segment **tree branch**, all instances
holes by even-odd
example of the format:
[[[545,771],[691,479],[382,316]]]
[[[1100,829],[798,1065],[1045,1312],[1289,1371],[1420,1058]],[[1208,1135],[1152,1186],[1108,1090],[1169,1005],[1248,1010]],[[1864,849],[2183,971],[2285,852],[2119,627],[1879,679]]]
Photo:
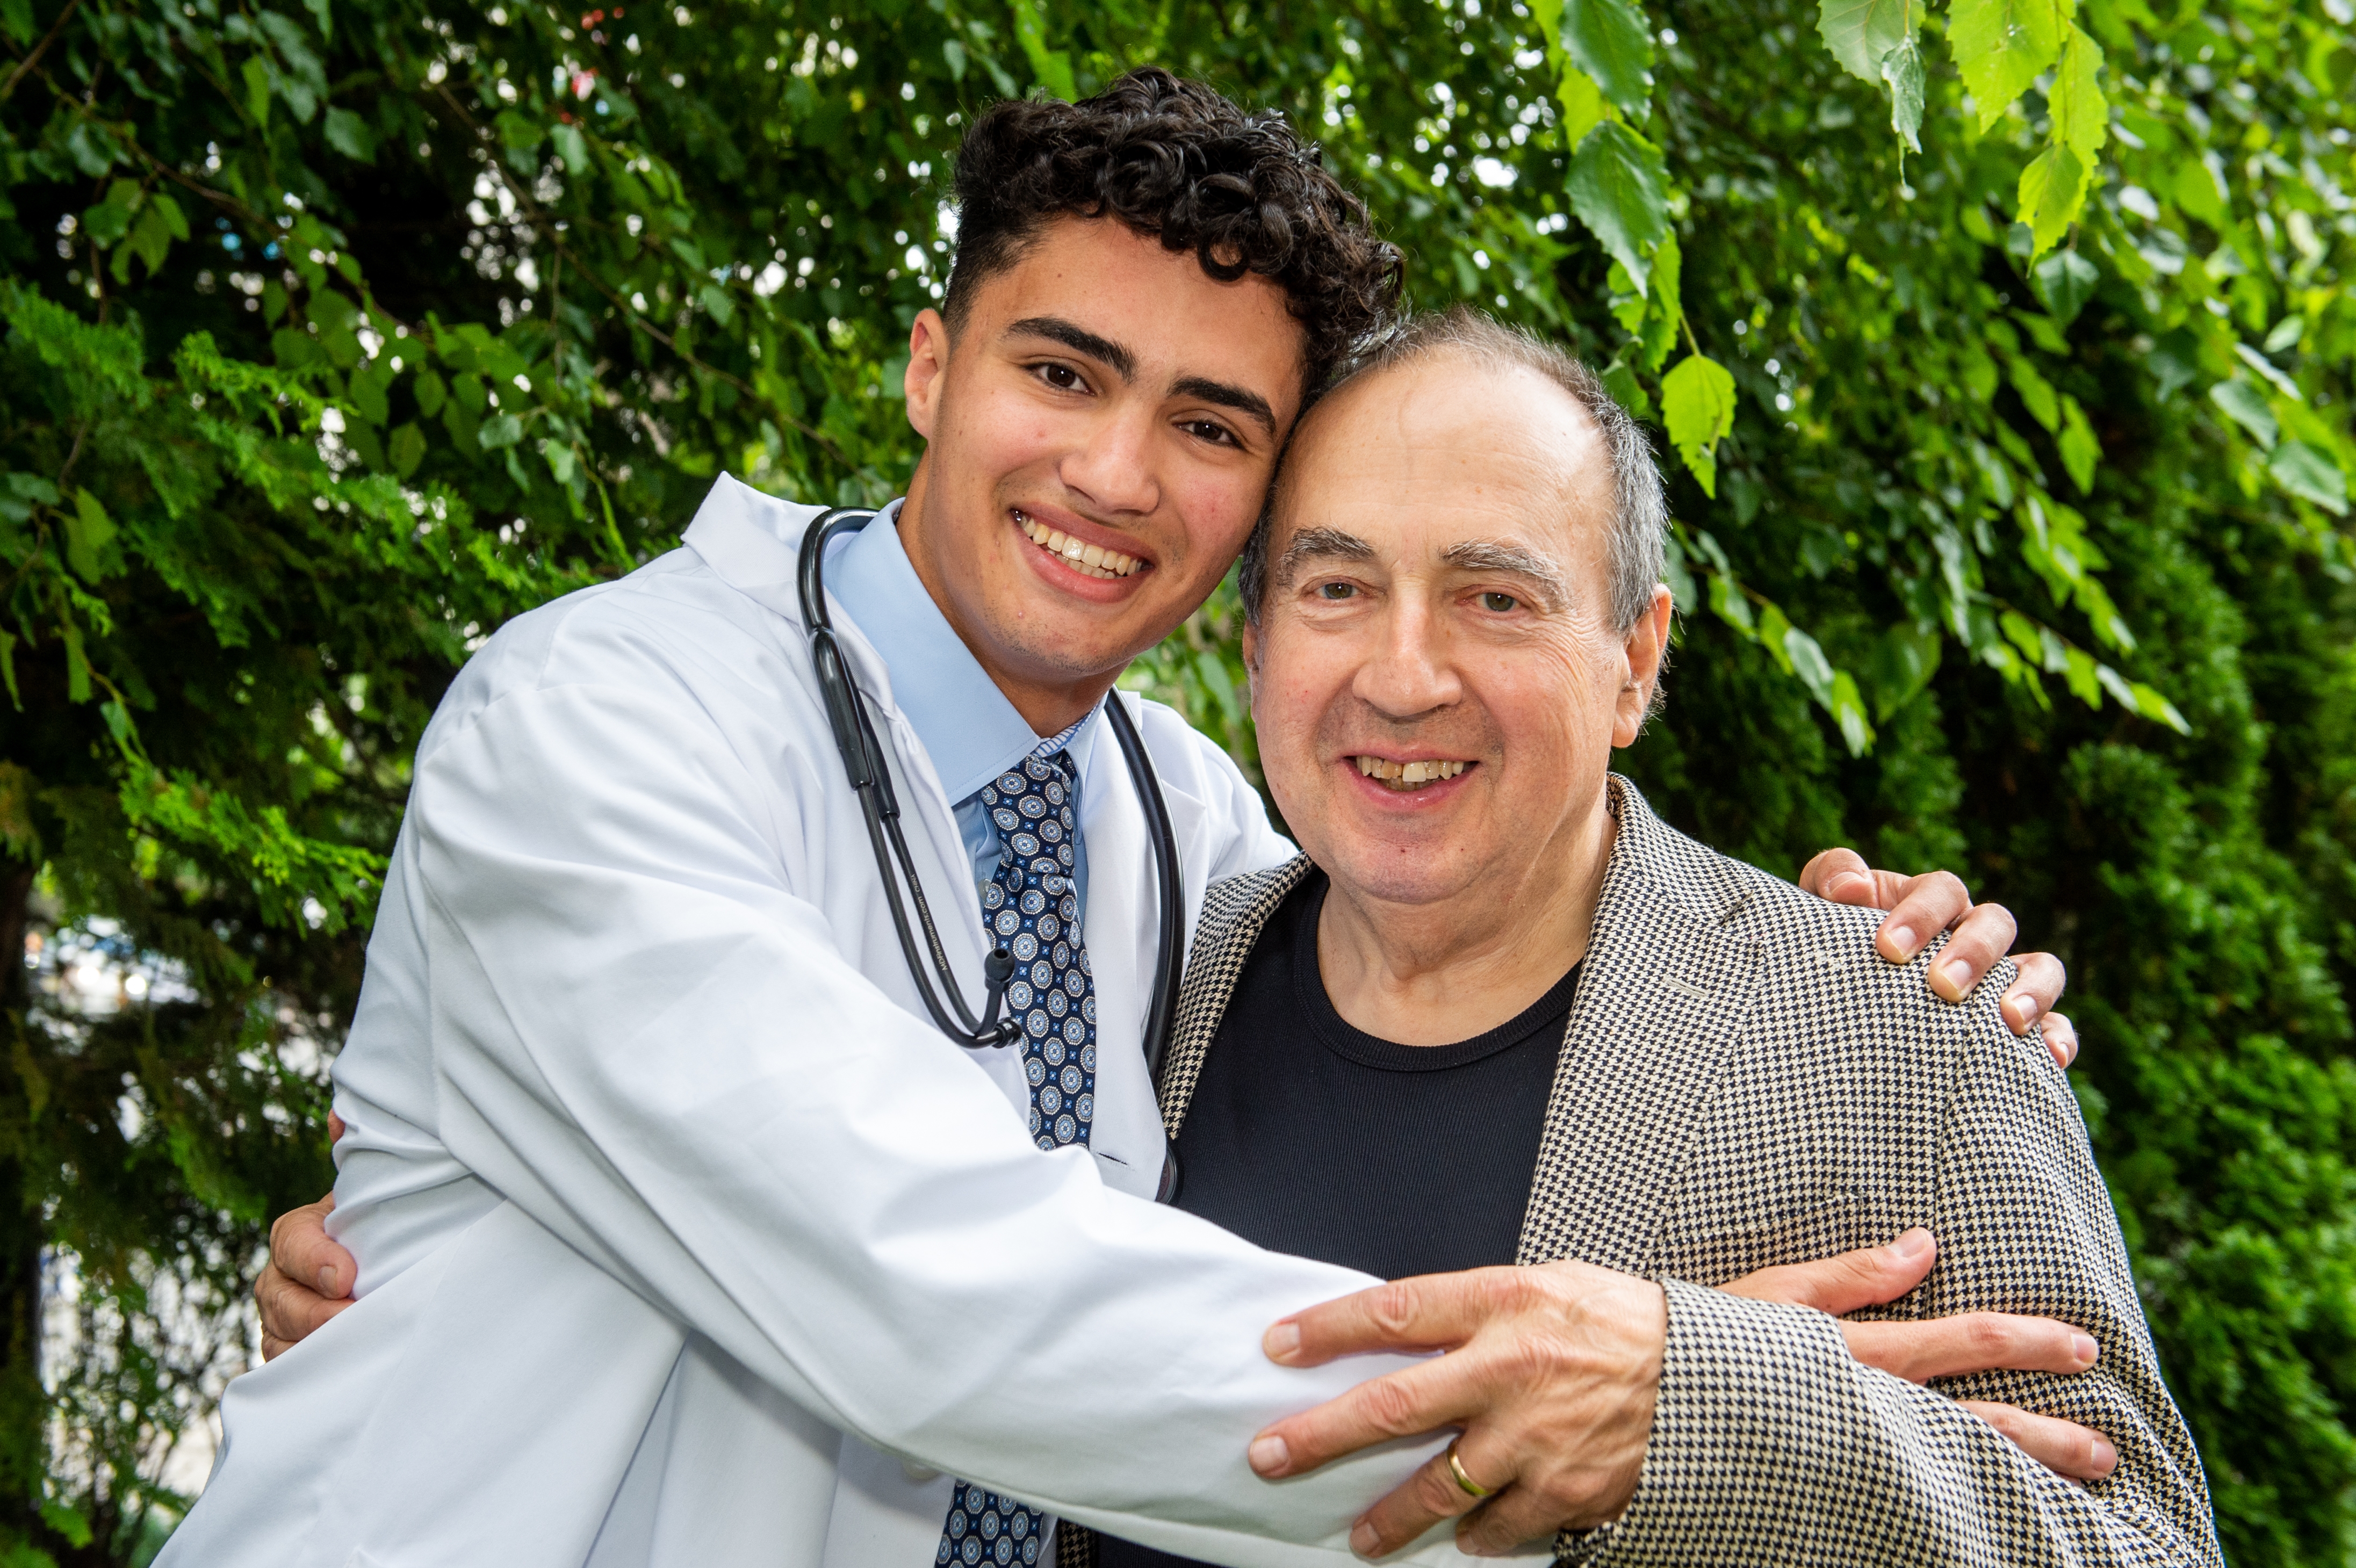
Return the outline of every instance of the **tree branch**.
[[[82,0],[70,0],[48,31],[24,59],[19,62],[0,85],[0,103],[5,103],[23,78],[31,71],[62,31],[67,22],[79,7]]]

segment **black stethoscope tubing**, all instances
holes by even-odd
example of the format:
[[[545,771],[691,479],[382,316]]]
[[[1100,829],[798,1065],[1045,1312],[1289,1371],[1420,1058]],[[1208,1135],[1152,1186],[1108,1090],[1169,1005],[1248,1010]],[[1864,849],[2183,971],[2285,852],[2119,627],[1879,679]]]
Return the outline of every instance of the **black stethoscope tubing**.
[[[851,679],[828,613],[822,580],[822,557],[834,538],[863,528],[878,515],[871,508],[833,508],[809,524],[798,551],[798,588],[815,671],[832,731],[851,784],[859,799],[900,946],[919,996],[937,1026],[957,1044],[977,1050],[1012,1044],[1021,1037],[1018,1020],[1000,1018],[1003,994],[1014,973],[1014,959],[1005,947],[995,948],[985,959],[986,1008],[979,1019],[967,1004],[951,966],[905,837],[886,756],[874,733],[865,702]],[[1103,707],[1146,816],[1157,874],[1160,912],[1157,968],[1145,1022],[1144,1050],[1151,1080],[1158,1088],[1174,1012],[1183,924],[1179,857],[1172,823],[1151,760],[1121,701],[1110,693]],[[899,885],[904,880],[922,931],[924,952],[911,928]],[[1166,1198],[1174,1179],[1174,1166],[1165,1165],[1163,1186]]]

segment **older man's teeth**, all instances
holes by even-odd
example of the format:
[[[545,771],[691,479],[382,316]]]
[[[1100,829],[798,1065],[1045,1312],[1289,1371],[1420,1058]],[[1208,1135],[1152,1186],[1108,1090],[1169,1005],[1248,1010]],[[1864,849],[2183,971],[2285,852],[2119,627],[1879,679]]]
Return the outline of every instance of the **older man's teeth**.
[[[1362,774],[1380,782],[1395,792],[1409,791],[1460,775],[1471,765],[1468,762],[1457,760],[1436,760],[1399,763],[1361,754],[1355,759]]]
[[[1135,558],[1072,538],[1018,511],[1014,514],[1021,528],[1035,544],[1062,558],[1066,565],[1084,575],[1103,579],[1119,579],[1133,574],[1142,563]]]

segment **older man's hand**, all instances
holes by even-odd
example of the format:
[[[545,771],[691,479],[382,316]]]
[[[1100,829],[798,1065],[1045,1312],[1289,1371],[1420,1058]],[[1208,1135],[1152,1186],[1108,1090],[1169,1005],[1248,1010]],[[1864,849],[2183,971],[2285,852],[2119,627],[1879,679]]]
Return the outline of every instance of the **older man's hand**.
[[[1400,1281],[1324,1304],[1271,1326],[1264,1349],[1280,1364],[1307,1366],[1365,1351],[1444,1349],[1448,1354],[1362,1384],[1340,1398],[1267,1428],[1251,1443],[1252,1467],[1270,1478],[1304,1472],[1373,1444],[1460,1426],[1462,1437],[1358,1520],[1351,1546],[1370,1558],[1404,1548],[1441,1520],[1461,1516],[1459,1545],[1474,1555],[1496,1554],[1561,1528],[1588,1528],[1617,1518],[1633,1496],[1650,1434],[1666,1330],[1665,1298],[1652,1282],[1576,1262],[1529,1268],[1495,1268]],[[2002,1314],[1971,1314],[1935,1320],[1842,1324],[1852,1355],[1913,1381],[2001,1368],[2071,1374],[2094,1363],[2094,1341],[2066,1323]],[[1899,1298],[1926,1275],[1937,1253],[1928,1232],[1915,1230],[1888,1246],[1756,1272],[1724,1287],[1732,1293],[1842,1313]],[[2031,1456],[2071,1479],[2100,1478],[2116,1465],[2116,1454],[2099,1433],[1999,1404],[1970,1405]],[[1451,1453],[1484,1498],[1467,1493],[1449,1463]]]
[[[1912,877],[1871,869],[1854,849],[1833,848],[1816,855],[1803,870],[1799,884],[1803,890],[1829,901],[1888,912],[1876,937],[1877,949],[1890,963],[1907,964],[1943,930],[1953,933],[1927,976],[1932,989],[1944,1000],[1960,1003],[2008,950],[2018,932],[2017,923],[2004,905],[1974,902],[1965,885],[1950,872],[1937,871]],[[2069,1068],[2078,1052],[2079,1040],[2069,1019],[2051,1010],[2066,987],[2066,969],[2054,955],[2038,952],[2013,955],[2019,974],[2001,999],[2000,1013],[2017,1036],[2036,1030],[2061,1067]]]

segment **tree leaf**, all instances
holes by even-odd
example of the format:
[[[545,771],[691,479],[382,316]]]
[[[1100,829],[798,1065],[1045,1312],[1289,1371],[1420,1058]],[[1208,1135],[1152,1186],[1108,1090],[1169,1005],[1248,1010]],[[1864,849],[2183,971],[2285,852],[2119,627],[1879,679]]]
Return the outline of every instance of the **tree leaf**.
[[[1558,85],[1558,98],[1564,110],[1560,126],[1565,146],[1577,149],[1588,133],[1606,117],[1606,104],[1600,87],[1583,72],[1565,63]]]
[[[1923,116],[1925,80],[1924,67],[1916,37],[1911,33],[1901,44],[1883,56],[1879,63],[1879,73],[1891,92],[1892,128],[1911,152],[1921,153],[1918,133]]]
[[[1661,386],[1663,414],[1671,441],[1708,495],[1715,496],[1714,446],[1731,428],[1735,409],[1735,382],[1730,371],[1708,357],[1695,352],[1682,360],[1664,378]]]
[[[1915,0],[1820,0],[1818,30],[1827,48],[1849,73],[1876,86],[1883,83],[1882,61],[1891,51],[1912,41],[1920,18]]]
[[[2295,439],[2276,446],[2268,463],[2268,470],[2284,489],[2340,517],[2350,513],[2346,475],[2321,450]]]
[[[475,437],[482,448],[488,450],[515,445],[521,438],[521,423],[517,415],[502,412],[482,422]]]
[[[370,164],[374,163],[377,143],[376,133],[360,115],[344,108],[329,107],[324,119],[323,129],[326,139],[333,148],[357,162]]]
[[[2263,446],[2271,449],[2276,442],[2279,432],[2278,424],[2264,394],[2250,383],[2238,378],[2213,386],[2209,393],[2211,400]]]
[[[63,514],[68,564],[86,581],[95,584],[106,572],[106,560],[102,553],[116,536],[118,528],[103,507],[86,487],[77,489],[75,509]]]
[[[258,127],[266,124],[271,93],[271,69],[266,59],[259,53],[247,57],[241,68],[241,74],[246,91],[246,110]]]
[[[1973,99],[1980,131],[1984,133],[2004,115],[2008,106],[2059,59],[2062,43],[2056,8],[2049,0],[1954,0],[1946,30],[1950,52]]]
[[[1566,188],[1574,212],[1627,272],[1641,293],[1648,284],[1651,255],[1668,230],[1664,159],[1658,149],[1620,123],[1605,122],[1589,133],[1573,159]]]
[[[2073,321],[2100,282],[2100,270],[2076,250],[2062,250],[2049,255],[2031,270],[2034,287],[2056,323],[2065,326]]]
[[[404,480],[415,472],[427,450],[427,440],[417,424],[411,421],[392,431],[388,445],[388,456],[393,470]]]
[[[589,153],[585,136],[578,126],[561,123],[551,127],[551,136],[569,172],[576,176],[585,172],[589,165]]]
[[[1632,0],[1562,0],[1559,20],[1560,46],[1568,60],[1594,83],[1605,98],[1625,113],[1641,122],[1648,112],[1652,87],[1653,39],[1644,14]]]
[[[2091,165],[2095,153],[2107,140],[2108,104],[2096,79],[2103,59],[2101,48],[2083,29],[2072,24],[2066,30],[2062,54],[2048,97],[2054,143],[2070,147],[2084,164]]]
[[[2063,465],[2080,492],[2084,495],[2092,491],[2094,472],[2101,458],[2101,448],[2076,398],[2064,394],[2062,399],[2062,427],[2058,435],[2057,444]]]
[[[2042,254],[2062,239],[2083,208],[2090,177],[2086,165],[2070,146],[2058,141],[2051,144],[2024,169],[2019,183],[2017,220],[2031,229],[2033,254]]]
[[[2057,394],[2048,380],[2025,358],[2015,357],[2008,363],[2009,379],[2031,415],[2049,433],[2059,429],[2060,411]]]

